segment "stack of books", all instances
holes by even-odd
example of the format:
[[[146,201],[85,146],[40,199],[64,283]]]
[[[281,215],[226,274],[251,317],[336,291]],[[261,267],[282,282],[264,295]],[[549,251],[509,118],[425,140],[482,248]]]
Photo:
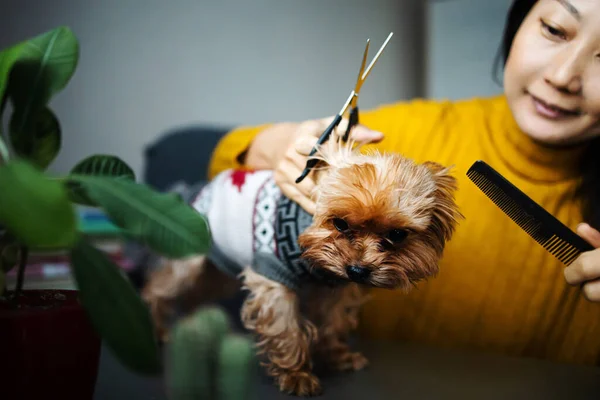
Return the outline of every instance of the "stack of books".
[[[81,206],[77,208],[79,229],[87,238],[90,243],[103,252],[125,272],[129,272],[133,267],[133,262],[127,258],[124,251],[126,242],[121,235],[121,231],[101,210],[90,207]],[[38,288],[61,288],[70,289],[75,287],[69,264],[70,260],[68,252],[64,251],[49,251],[45,252],[30,252],[25,272],[24,287],[33,289]],[[17,269],[13,268],[6,276],[8,288],[12,288],[16,280]]]

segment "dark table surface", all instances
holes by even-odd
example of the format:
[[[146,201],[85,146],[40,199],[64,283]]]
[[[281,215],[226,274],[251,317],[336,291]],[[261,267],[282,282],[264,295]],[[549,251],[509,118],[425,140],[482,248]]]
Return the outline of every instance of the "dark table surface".
[[[441,349],[398,343],[367,343],[356,345],[370,360],[372,364],[364,371],[333,376],[321,380],[325,391],[318,399],[360,399],[364,400],[385,399],[544,399],[600,399],[600,368],[556,364],[533,359],[518,359],[498,355]],[[160,400],[167,399],[161,378],[146,378],[133,374],[118,364],[107,349],[103,348],[96,392],[94,400]],[[286,399],[297,398],[282,394],[263,377],[257,377],[258,383],[256,399]]]

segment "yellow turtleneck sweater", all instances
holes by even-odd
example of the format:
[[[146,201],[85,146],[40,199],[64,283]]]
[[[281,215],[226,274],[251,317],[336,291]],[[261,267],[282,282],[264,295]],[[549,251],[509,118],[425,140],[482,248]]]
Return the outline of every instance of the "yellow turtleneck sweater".
[[[365,305],[359,330],[364,337],[420,342],[437,346],[450,346],[499,352],[511,355],[546,358],[554,361],[600,365],[600,304],[587,302],[579,289],[566,284],[563,275],[564,266],[523,231],[487,198],[466,176],[466,170],[478,159],[484,160],[573,230],[581,220],[579,205],[573,194],[578,180],[574,171],[579,152],[553,150],[537,145],[519,131],[504,97],[498,97],[450,102],[418,100],[387,105],[360,114],[361,123],[385,134],[385,140],[375,146],[381,150],[399,152],[418,161],[432,160],[455,167],[454,172],[459,181],[457,201],[465,217],[446,248],[438,276],[421,284],[409,294],[379,289],[372,291],[372,300]],[[211,177],[226,168],[241,167],[235,160],[264,126],[237,128],[222,139],[214,153],[210,168]]]

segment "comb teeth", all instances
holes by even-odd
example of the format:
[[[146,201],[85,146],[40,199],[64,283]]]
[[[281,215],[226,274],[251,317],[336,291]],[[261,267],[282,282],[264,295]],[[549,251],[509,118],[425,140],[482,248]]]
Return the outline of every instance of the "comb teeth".
[[[581,253],[579,249],[569,243],[566,242],[557,236],[556,235],[552,235],[547,242],[543,244],[546,249],[565,264],[570,265],[577,257]]]
[[[581,252],[580,250],[555,234],[549,234],[544,228],[543,223],[527,212],[519,204],[485,176],[476,170],[472,169],[467,172],[468,178],[489,198],[508,216],[516,223],[530,236],[564,264],[568,266],[574,261]]]

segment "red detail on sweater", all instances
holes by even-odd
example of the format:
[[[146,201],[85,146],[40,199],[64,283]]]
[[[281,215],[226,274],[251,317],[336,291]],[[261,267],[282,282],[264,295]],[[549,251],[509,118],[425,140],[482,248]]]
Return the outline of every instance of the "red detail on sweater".
[[[241,193],[242,192],[242,188],[245,183],[246,177],[246,175],[254,172],[255,171],[240,170],[236,170],[231,173],[231,177],[232,185],[236,186],[237,187],[239,192]]]

